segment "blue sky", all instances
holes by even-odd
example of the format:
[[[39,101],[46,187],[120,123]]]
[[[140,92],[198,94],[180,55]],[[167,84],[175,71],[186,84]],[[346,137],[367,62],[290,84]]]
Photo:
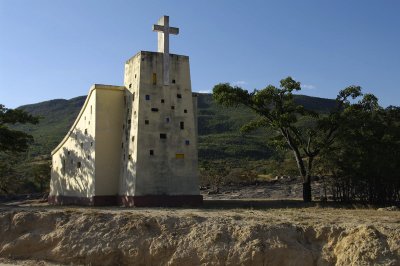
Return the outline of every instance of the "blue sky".
[[[250,90],[263,88],[269,84],[279,85],[279,80],[289,75],[303,83],[303,94],[333,99],[339,90],[353,84],[362,86],[364,91],[373,93],[379,98],[382,105],[400,105],[400,87],[397,82],[400,76],[400,1],[393,0],[371,1],[364,0],[266,1],[177,1],[77,0],[0,0],[0,103],[12,108],[25,104],[60,98],[68,99],[86,94],[93,83],[123,85],[123,72],[124,62],[140,50],[157,51],[157,34],[150,29],[161,15],[169,15],[171,26],[180,27],[180,35],[170,37],[171,53],[190,55],[192,86],[193,91],[209,92],[216,83],[229,82]]]

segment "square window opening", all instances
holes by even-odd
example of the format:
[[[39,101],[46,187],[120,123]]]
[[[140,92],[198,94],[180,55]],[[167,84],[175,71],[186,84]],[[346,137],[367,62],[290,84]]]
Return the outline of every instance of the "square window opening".
[[[149,124],[149,120],[145,120],[145,124],[148,125]]]
[[[164,103],[165,102],[164,99],[161,99],[161,103]]]
[[[180,122],[180,129],[182,129],[183,131],[184,127],[184,122]]]
[[[154,154],[154,150],[150,150],[149,153],[152,157]]]
[[[158,108],[151,108],[151,111],[154,112],[158,112]]]
[[[187,109],[184,109],[184,113],[187,113]]]
[[[167,134],[163,133],[160,133],[160,139],[167,139]]]
[[[145,99],[148,100],[150,100],[150,95],[145,95]]]
[[[181,94],[177,94],[177,98],[180,98],[178,99],[182,98],[182,95]]]

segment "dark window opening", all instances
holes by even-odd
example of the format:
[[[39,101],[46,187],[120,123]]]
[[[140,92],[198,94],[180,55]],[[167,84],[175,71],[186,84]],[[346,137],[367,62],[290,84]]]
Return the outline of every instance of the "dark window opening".
[[[132,155],[130,153],[128,156],[128,159],[132,159]]]
[[[188,141],[187,139],[185,142],[186,145],[189,145],[190,143],[189,139]]]
[[[93,146],[93,142],[91,142],[90,145]]]
[[[80,143],[81,148],[83,148],[83,143]]]
[[[133,87],[132,86],[132,84],[129,84],[129,88]]]
[[[136,73],[134,77],[136,78],[137,77]]]
[[[145,95],[145,99],[148,100],[150,100],[150,95]]]
[[[128,122],[129,126],[131,123],[131,119],[129,119]]]
[[[149,120],[145,120],[145,123],[146,125],[149,124]]]
[[[182,95],[181,94],[177,94],[177,98],[182,98]]]
[[[170,118],[167,117],[166,120],[167,124],[168,123],[170,122]]]
[[[175,79],[173,79],[172,82],[174,85],[176,83]]]
[[[134,111],[134,115],[136,115],[136,111]]]
[[[164,103],[165,102],[164,99],[161,99],[161,103]]]
[[[77,168],[81,168],[81,162],[77,162]]]
[[[184,109],[184,113],[187,113],[187,109]]]
[[[68,155],[70,155],[70,151],[68,151]]]
[[[87,159],[90,159],[90,155],[87,155]]]
[[[158,112],[158,108],[151,108],[151,111],[154,112]]]
[[[154,150],[150,150],[149,153],[150,155],[154,155]]]
[[[122,141],[121,146],[122,149],[124,147],[124,143]]]
[[[131,140],[132,138],[132,143],[135,139],[135,136],[132,136]]]
[[[184,122],[180,122],[180,129],[184,129]]]
[[[166,139],[167,138],[167,134],[164,133],[160,133],[160,139]]]
[[[174,110],[175,108],[175,106],[171,106],[171,109]]]

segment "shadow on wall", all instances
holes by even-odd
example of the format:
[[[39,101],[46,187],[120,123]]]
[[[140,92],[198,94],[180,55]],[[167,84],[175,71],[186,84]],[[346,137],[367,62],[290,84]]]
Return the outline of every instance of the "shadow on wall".
[[[60,150],[56,153],[55,164],[53,170],[52,183],[53,181],[52,192],[53,195],[75,196],[84,197],[90,197],[94,195],[95,155],[95,141],[93,137],[88,134],[87,130],[83,131],[79,129],[74,129],[67,141]]]

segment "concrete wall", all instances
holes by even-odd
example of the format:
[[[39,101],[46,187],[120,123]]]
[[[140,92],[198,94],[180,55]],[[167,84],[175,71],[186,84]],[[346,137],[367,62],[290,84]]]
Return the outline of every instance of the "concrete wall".
[[[98,195],[114,195],[118,193],[118,183],[121,139],[121,130],[122,113],[124,112],[123,103],[123,97],[124,87],[101,85],[97,84],[91,87],[87,98],[77,118],[65,137],[52,153],[52,164],[50,188],[50,196],[91,197]]]
[[[146,52],[142,51],[127,62],[125,78],[125,86],[132,84],[130,91],[135,97],[131,110],[136,116],[131,115],[133,123],[130,128],[130,139],[135,136],[135,141],[129,145],[129,153],[135,155],[131,157],[134,169],[128,179],[133,181],[133,185],[124,190],[119,192],[123,195],[135,196],[150,195],[198,195],[198,177],[196,128],[195,123],[190,79],[189,58],[186,56],[170,55],[170,86],[163,86],[163,57],[162,53]],[[179,128],[182,121],[184,125],[184,129]],[[160,134],[165,134],[166,139],[161,138]],[[149,154],[152,150],[153,155]]]
[[[96,89],[93,85],[90,90],[87,98],[77,118],[65,137],[57,147],[52,151],[52,163],[50,189],[50,196],[57,196],[92,197],[95,193],[94,179],[95,159],[95,144],[94,140],[96,136]]]
[[[122,135],[124,124],[123,126],[124,106],[124,96],[125,88],[118,86],[106,86],[100,85],[97,90],[96,97],[96,151],[95,174],[95,192],[96,196],[109,195],[118,195],[119,180],[120,172],[120,164],[122,145]]]

